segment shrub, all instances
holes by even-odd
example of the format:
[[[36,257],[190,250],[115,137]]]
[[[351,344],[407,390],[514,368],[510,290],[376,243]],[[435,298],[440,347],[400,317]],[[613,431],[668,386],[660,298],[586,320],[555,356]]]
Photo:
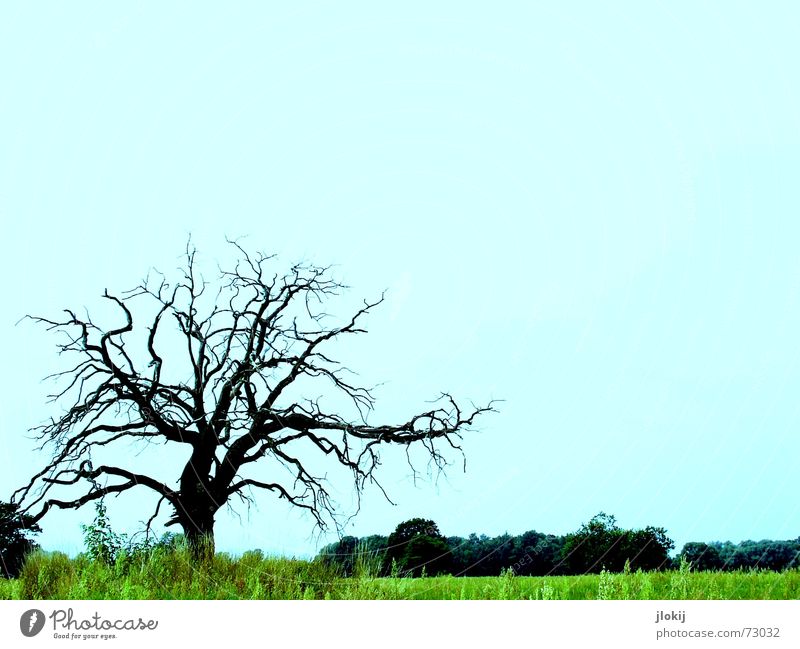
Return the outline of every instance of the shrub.
[[[40,529],[31,516],[19,512],[19,505],[12,503],[0,503],[0,577],[13,578],[18,576],[23,566],[26,556],[38,548],[34,541],[29,537],[39,533]]]

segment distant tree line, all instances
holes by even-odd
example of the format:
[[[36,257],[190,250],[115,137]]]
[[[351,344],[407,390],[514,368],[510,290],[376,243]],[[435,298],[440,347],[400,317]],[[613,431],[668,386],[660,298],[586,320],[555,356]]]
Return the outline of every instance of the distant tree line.
[[[517,535],[504,534],[496,537],[472,534],[465,538],[456,536],[444,537],[434,521],[418,518],[401,523],[390,536],[374,535],[362,538],[347,536],[323,548],[318,555],[321,559],[336,565],[344,575],[356,575],[368,570],[369,574],[407,576],[450,574],[460,576],[496,576],[506,571],[522,576],[568,575],[629,570],[660,570],[676,568],[683,561],[689,562],[694,570],[768,569],[777,571],[800,567],[800,539],[792,541],[745,541],[741,543],[687,543],[677,556],[669,555],[675,546],[664,528],[649,526],[642,529],[623,529],[618,526],[614,517],[601,512],[575,532],[561,536],[532,531]]]
[[[344,575],[414,576],[448,574],[460,576],[496,576],[508,571],[521,576],[567,575],[630,570],[661,570],[674,568],[687,561],[694,570],[724,571],[758,569],[778,571],[800,568],[800,538],[786,541],[762,541],[687,543],[676,557],[669,556],[674,544],[663,528],[650,526],[640,529],[623,529],[618,526],[614,517],[601,512],[574,532],[561,536],[532,531],[517,535],[504,534],[496,537],[472,534],[467,537],[444,536],[434,521],[418,518],[403,522],[388,536],[374,535],[361,538],[346,536],[322,549],[319,558],[338,567]],[[27,554],[38,547],[31,537],[41,532],[37,524],[15,505],[0,502],[0,577],[17,577]],[[112,531],[101,501],[93,525],[83,526],[88,557],[113,564],[122,555],[129,557],[156,547],[174,548],[181,540],[173,535],[136,542]]]
[[[780,541],[765,540],[757,541],[748,540],[737,544],[729,542],[718,542],[710,543],[692,542],[685,544],[680,556],[691,562],[696,570],[731,570],[757,568],[779,571],[787,569],[800,568],[800,538],[794,540]]]

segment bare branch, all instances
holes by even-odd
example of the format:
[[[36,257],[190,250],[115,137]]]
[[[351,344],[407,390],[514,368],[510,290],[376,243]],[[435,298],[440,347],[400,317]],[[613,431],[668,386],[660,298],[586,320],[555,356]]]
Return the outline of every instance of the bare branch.
[[[76,508],[110,493],[120,493],[140,484],[160,495],[154,514],[147,521],[147,534],[166,501],[175,512],[168,524],[179,523],[192,540],[213,532],[214,514],[235,495],[249,502],[249,489],[268,490],[292,505],[308,511],[320,528],[331,521],[338,525],[338,512],[326,477],[311,473],[311,455],[316,454],[351,475],[359,506],[362,490],[372,484],[390,499],[377,477],[382,447],[404,447],[414,477],[411,448],[418,448],[438,472],[449,466],[445,450],[462,454],[461,437],[481,415],[494,411],[494,403],[465,410],[446,392],[437,405],[398,424],[370,425],[366,421],[375,404],[374,389],[358,385],[353,372],[334,358],[331,349],[336,339],[367,332],[363,321],[385,298],[365,302],[352,316],[336,323],[324,306],[347,287],[330,277],[330,268],[296,263],[283,275],[269,270],[274,256],[246,251],[237,241],[229,242],[240,259],[232,269],[222,269],[214,296],[198,270],[196,250],[187,243],[184,267],[174,283],[156,270],[130,291],[103,294],[120,315],[115,325],[107,329],[68,309],[62,319],[27,317],[61,336],[57,352],[78,356],[68,367],[51,375],[60,385],[49,398],[67,404],[64,414],[34,429],[42,449],[49,449],[52,460],[12,497],[28,510],[38,506],[37,520],[52,508]],[[191,457],[177,470],[175,490],[151,477],[106,464],[91,468],[91,450],[139,441],[188,445]],[[265,459],[289,472],[290,481],[244,475]],[[354,416],[328,412],[320,403],[327,397],[344,397]],[[290,403],[288,394],[308,385],[320,385],[320,397]],[[84,494],[72,499],[50,498],[50,489],[87,486]],[[123,480],[101,487],[97,481],[100,477]],[[166,335],[177,336],[180,346],[166,344]]]

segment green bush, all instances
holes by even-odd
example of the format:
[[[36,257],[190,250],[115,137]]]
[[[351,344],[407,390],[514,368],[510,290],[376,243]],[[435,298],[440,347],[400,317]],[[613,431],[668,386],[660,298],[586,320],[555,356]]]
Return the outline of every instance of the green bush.
[[[30,537],[39,533],[40,529],[31,516],[20,512],[18,504],[0,502],[0,577],[11,578],[18,576],[21,570],[27,555],[34,551],[37,547]]]

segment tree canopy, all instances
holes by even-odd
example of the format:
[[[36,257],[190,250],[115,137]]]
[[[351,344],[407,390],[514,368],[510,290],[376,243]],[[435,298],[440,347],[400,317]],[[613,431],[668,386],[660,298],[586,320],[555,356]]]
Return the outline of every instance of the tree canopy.
[[[26,555],[37,547],[31,537],[42,531],[30,515],[20,512],[19,505],[12,503],[0,502],[0,577],[16,577],[21,569]]]
[[[624,530],[617,525],[615,517],[601,512],[583,525],[577,532],[567,535],[563,551],[563,560],[567,570],[573,574],[595,573],[605,569],[612,572],[621,571],[627,563],[630,569],[655,570],[671,566],[669,553],[674,547],[674,542],[668,537],[665,529],[650,526],[637,530]]]
[[[340,525],[340,514],[320,464],[338,466],[351,476],[358,499],[366,485],[374,485],[389,498],[377,477],[383,447],[404,447],[413,470],[411,449],[419,449],[437,471],[449,465],[445,451],[462,452],[461,434],[493,405],[463,407],[448,393],[441,393],[437,404],[398,423],[370,424],[367,419],[376,402],[372,389],[355,384],[352,372],[330,353],[334,340],[366,332],[362,321],[385,297],[365,302],[350,316],[337,321],[325,307],[347,287],[333,278],[330,268],[302,263],[280,273],[273,256],[248,252],[236,242],[231,242],[239,261],[221,273],[213,287],[198,270],[195,249],[187,247],[184,266],[172,280],[154,270],[134,289],[118,293],[103,292],[103,299],[117,311],[117,321],[109,326],[69,308],[61,318],[28,317],[63,336],[58,352],[75,360],[73,365],[51,376],[67,383],[50,397],[66,406],[65,414],[34,429],[51,459],[12,497],[38,522],[53,508],[77,508],[108,495],[145,488],[159,497],[146,527],[156,520],[164,503],[171,509],[167,525],[180,524],[193,548],[212,547],[216,512],[235,496],[249,502],[254,490],[267,491],[310,514],[317,526]],[[135,471],[121,462],[95,463],[91,453],[133,441],[164,444],[184,449],[187,459],[172,468],[173,481],[159,479],[155,471]],[[67,489],[69,496],[57,496],[53,488]],[[349,404],[350,416],[341,411],[342,402]],[[334,399],[317,397],[322,389]]]
[[[391,573],[393,564],[401,574],[408,576],[419,576],[423,573],[430,576],[436,575],[450,571],[450,548],[435,522],[427,519],[415,518],[399,524],[392,534],[388,537],[385,559],[384,572]]]
[[[454,536],[444,537],[432,520],[416,518],[403,522],[388,536],[370,536],[369,541],[370,555],[380,557],[381,575],[392,574],[391,566],[395,565],[401,574],[419,575],[424,565],[428,575],[445,573],[460,576],[496,576],[508,571],[520,576],[570,575],[605,570],[614,572],[623,571],[627,562],[629,569],[658,570],[674,567],[669,552],[675,545],[663,528],[650,526],[640,529],[622,529],[616,523],[615,517],[601,512],[575,532],[564,536],[543,533],[531,530],[518,535],[503,534],[495,537],[473,533],[465,537]],[[352,574],[353,557],[364,557],[365,539],[349,536],[336,543],[327,546],[319,553],[328,560],[343,566],[345,574]]]

